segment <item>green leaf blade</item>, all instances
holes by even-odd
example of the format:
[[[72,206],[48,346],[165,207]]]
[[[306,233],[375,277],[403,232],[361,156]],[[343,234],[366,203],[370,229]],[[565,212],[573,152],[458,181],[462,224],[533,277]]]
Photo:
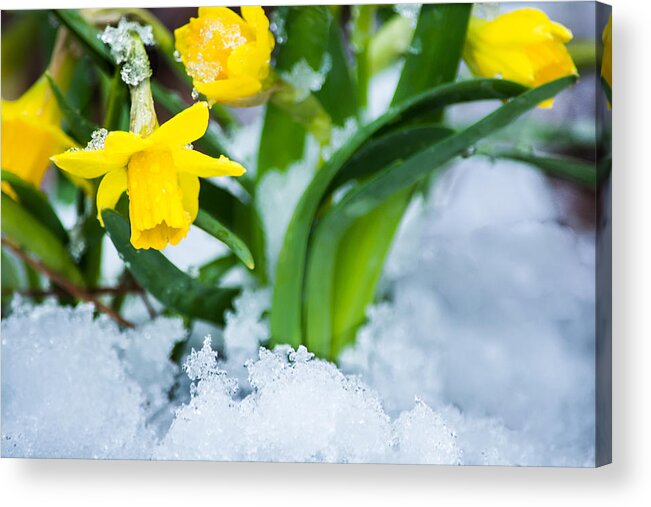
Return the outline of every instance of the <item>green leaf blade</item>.
[[[70,254],[66,248],[53,233],[24,208],[10,197],[3,193],[1,197],[2,217],[2,233],[18,246],[33,254],[48,268],[80,287],[84,286],[83,278]]]
[[[251,270],[255,268],[255,263],[251,252],[246,244],[234,233],[220,222],[219,220],[203,210],[199,210],[198,214],[193,224],[217,239],[228,247],[245,266]]]
[[[240,290],[210,287],[190,277],[175,266],[161,253],[155,250],[137,250],[130,244],[130,228],[128,222],[119,214],[110,210],[103,210],[102,216],[109,236],[125,264],[138,283],[166,306],[186,316],[203,319],[220,324],[224,324],[224,314],[231,306],[233,298],[238,294]]]

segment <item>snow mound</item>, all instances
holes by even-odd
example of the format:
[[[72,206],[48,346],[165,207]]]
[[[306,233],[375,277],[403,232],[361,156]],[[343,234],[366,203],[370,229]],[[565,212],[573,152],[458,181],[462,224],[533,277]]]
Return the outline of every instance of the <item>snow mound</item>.
[[[74,309],[47,305],[38,307],[17,307],[11,317],[2,322],[2,455],[9,457],[65,457],[128,458],[141,457],[152,438],[145,428],[145,417],[142,408],[145,398],[137,382],[128,377],[117,350],[125,345],[125,337],[105,318],[93,319],[93,306],[84,306]]]
[[[218,367],[217,358],[207,339],[201,351],[193,353],[186,364],[187,373],[194,381],[191,401],[178,410],[174,423],[154,454],[157,459],[201,459],[239,461],[254,460],[263,461],[302,462],[306,461],[355,463],[364,462],[460,463],[460,453],[455,441],[455,436],[442,419],[421,403],[393,422],[383,410],[379,397],[358,379],[344,376],[333,364],[315,358],[302,346],[296,351],[287,347],[279,347],[273,352],[261,348],[258,360],[247,363],[253,393],[240,400],[236,399],[237,383]]]

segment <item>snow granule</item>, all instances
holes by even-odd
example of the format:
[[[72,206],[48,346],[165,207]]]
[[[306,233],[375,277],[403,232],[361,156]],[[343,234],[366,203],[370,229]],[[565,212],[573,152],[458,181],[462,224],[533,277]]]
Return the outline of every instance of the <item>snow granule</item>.
[[[98,35],[101,41],[109,46],[111,54],[117,64],[122,64],[121,75],[123,81],[130,86],[136,86],[145,79],[149,78],[152,74],[149,62],[146,57],[135,57],[133,53],[133,43],[131,37],[131,33],[137,34],[144,45],[154,46],[154,40],[152,27],[148,25],[144,25],[122,18],[116,27],[111,26],[107,26],[103,32]]]

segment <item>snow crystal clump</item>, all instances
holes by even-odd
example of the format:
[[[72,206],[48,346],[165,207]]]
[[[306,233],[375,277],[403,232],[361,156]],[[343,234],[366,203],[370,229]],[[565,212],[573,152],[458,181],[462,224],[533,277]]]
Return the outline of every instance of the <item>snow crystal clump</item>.
[[[103,32],[97,36],[106,44],[110,47],[110,51],[117,64],[122,64],[121,75],[123,81],[130,86],[135,86],[152,75],[152,72],[148,61],[146,57],[138,57],[133,54],[133,48],[132,33],[137,34],[144,45],[154,46],[154,40],[152,27],[148,25],[144,25],[122,18],[118,23],[117,27],[107,26]]]
[[[316,359],[302,346],[296,351],[288,347],[280,347],[274,353],[261,348],[258,360],[247,364],[253,393],[238,402],[235,398],[237,386],[219,367],[208,339],[201,350],[192,354],[186,364],[186,371],[195,381],[190,402],[178,410],[174,424],[153,455],[160,459],[184,459],[352,462],[435,462],[456,463],[460,461],[460,453],[456,446],[454,433],[443,420],[422,404],[393,423],[382,408],[379,398],[358,379],[344,376],[333,364]],[[426,438],[419,443],[423,430]]]
[[[149,455],[152,437],[145,427],[145,416],[142,408],[144,396],[136,381],[128,376],[120,360],[118,350],[125,345],[124,336],[118,332],[116,326],[105,318],[93,319],[93,306],[82,306],[76,309],[45,305],[36,308],[28,305],[14,308],[13,314],[2,322],[2,455],[7,457],[136,458]]]
[[[303,58],[293,65],[289,72],[284,71],[280,73],[281,77],[295,88],[296,94],[294,98],[297,103],[307,98],[311,92],[319,91],[322,87],[325,81],[326,77],[332,66],[332,60],[329,54],[325,52],[320,66],[318,70],[314,70],[310,64]]]
[[[106,139],[108,135],[108,130],[104,128],[100,128],[92,132],[91,139],[87,144],[85,148],[86,151],[92,151],[103,150]]]

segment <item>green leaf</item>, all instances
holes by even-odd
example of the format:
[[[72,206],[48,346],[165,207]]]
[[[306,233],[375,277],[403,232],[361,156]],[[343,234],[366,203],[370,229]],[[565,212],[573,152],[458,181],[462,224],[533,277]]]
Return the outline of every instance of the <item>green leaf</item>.
[[[265,174],[272,169],[284,171],[294,162],[302,159],[305,143],[305,128],[295,120],[287,113],[269,101],[266,107],[258,154],[256,180],[260,181]]]
[[[275,53],[275,68],[280,71],[290,71],[295,64],[304,59],[314,70],[318,70],[321,66],[329,35],[329,26],[332,18],[327,6],[293,6],[291,7],[281,7],[278,16],[282,17],[286,35],[283,41],[278,44]]]
[[[2,274],[0,283],[3,292],[6,291],[11,291],[20,289],[24,282],[19,263],[14,257],[6,252],[4,248],[1,249],[1,272]],[[5,303],[4,294],[3,295],[3,304]]]
[[[330,16],[327,45],[323,58],[329,58],[330,66],[321,89],[314,94],[331,118],[334,125],[343,126],[348,118],[356,117],[358,109],[356,87],[348,63],[343,42],[343,33],[338,23]]]
[[[457,156],[461,155],[479,141],[514,121],[528,111],[534,108],[543,101],[553,97],[576,81],[575,77],[569,76],[548,83],[516,97],[493,112],[457,134],[452,135],[411,157],[403,163],[390,166],[379,173],[343,197],[333,210],[346,208],[346,221],[355,216],[362,216],[377,206],[385,199],[416,183],[433,170]]]
[[[333,272],[317,274],[309,266],[319,266],[313,260],[315,253],[310,258],[308,268],[306,307],[306,338],[309,344],[317,342],[321,354],[331,354],[334,359],[342,346],[354,339],[357,328],[365,319],[367,305],[371,303],[382,272],[384,261],[404,213],[416,188],[412,186],[387,200],[369,213],[357,218],[339,238],[336,249],[330,244],[331,249],[337,253]],[[412,51],[407,53],[399,82],[393,98],[394,103],[404,101],[428,89],[455,80],[465,43],[468,22],[471,5],[441,5],[423,5],[410,45]],[[331,304],[319,304],[310,288],[315,285],[321,286],[320,300],[326,293],[330,297]],[[441,121],[444,111],[439,110],[419,121]],[[380,169],[388,166],[391,160],[387,157],[385,164],[376,166]],[[416,149],[405,153],[405,158],[420,150]],[[310,275],[321,277],[314,282]]]
[[[305,318],[306,326],[305,341],[310,350],[322,357],[336,359],[336,354],[363,321],[367,304],[372,301],[393,236],[412,194],[409,190],[391,198],[370,213],[356,220],[343,231],[319,227],[310,249],[306,279]],[[343,177],[373,173],[406,159],[442,139],[451,135],[453,131],[444,127],[420,125],[406,127],[369,142],[352,157],[342,168],[332,187]],[[325,259],[326,255],[334,258]]]
[[[332,291],[332,281],[336,267],[337,249],[343,234],[356,223],[356,218],[365,217],[388,204],[402,214],[399,207],[404,205],[404,191],[433,172],[439,171],[443,165],[494,131],[508,124],[521,115],[539,104],[538,97],[552,97],[558,92],[561,85],[567,86],[572,80],[565,79],[541,87],[521,95],[460,133],[447,137],[403,162],[390,165],[382,171],[344,196],[320,221],[314,234],[314,240],[308,265],[306,294],[308,303],[308,337],[313,348],[334,358],[345,343],[342,339],[348,330],[343,328],[329,350],[331,330],[329,316],[321,310],[338,298]],[[348,270],[341,283],[353,283],[349,276],[355,276],[354,270]],[[356,322],[347,322],[354,327]],[[345,306],[346,301],[340,302]]]
[[[217,258],[203,265],[199,268],[198,277],[199,281],[211,286],[217,286],[224,275],[230,270],[237,265],[237,258],[233,255],[230,254],[226,256]]]
[[[437,125],[420,124],[397,129],[372,139],[365,144],[341,167],[328,189],[327,194],[331,191],[353,179],[360,179],[378,170],[395,161],[406,157],[451,134],[453,130]]]
[[[126,85],[122,80],[119,69],[117,69],[106,87],[106,106],[103,125],[108,131],[121,130],[128,130],[129,119],[128,94],[128,89]]]
[[[2,170],[2,181],[9,183],[16,194],[22,206],[47,229],[51,232],[61,244],[67,245],[69,241],[69,236],[49,202],[46,195],[30,183],[25,181],[18,176],[6,170]]]
[[[370,75],[373,75],[393,64],[398,58],[407,53],[411,42],[414,31],[411,20],[401,15],[394,15],[379,28],[370,41],[368,50],[369,68]]]
[[[393,99],[393,103],[397,104],[428,89],[450,81],[455,78],[465,42],[466,32],[472,4],[433,4],[422,6],[411,44],[411,50],[406,57],[403,69]]]
[[[77,9],[56,9],[52,11],[55,16],[71,33],[82,45],[102,70],[112,76],[116,66],[108,48],[98,37],[99,31],[85,20]]]
[[[200,209],[204,210],[217,219],[247,244],[251,250],[255,266],[255,274],[259,279],[261,283],[265,283],[267,278],[264,234],[261,221],[256,209],[248,195],[241,199],[225,189],[207,180],[202,180],[200,189],[199,200]]]
[[[581,160],[552,156],[542,156],[529,153],[524,153],[514,150],[509,151],[501,150],[490,150],[481,152],[491,158],[497,158],[513,160],[523,162],[531,165],[541,170],[551,176],[576,183],[586,188],[593,189],[596,187],[597,179],[597,172],[594,164]]]
[[[332,123],[343,126],[346,119],[357,115],[357,106],[354,84],[348,64],[343,41],[343,35],[330,10],[324,6],[281,7],[276,14],[286,31],[286,37],[279,43],[275,53],[276,58],[275,69],[280,77],[288,82],[279,86],[268,105],[261,137],[258,164],[258,181],[270,168],[284,170],[293,162],[302,158],[306,129],[322,144],[329,142]],[[297,90],[291,81],[294,72],[306,73],[305,65],[314,72],[325,73],[324,81],[320,89],[311,93],[307,90]],[[342,89],[348,92],[341,94]]]
[[[86,144],[91,138],[92,133],[100,127],[86,118],[76,109],[69,103],[56,83],[50,75],[46,72],[46,77],[59,107],[66,121],[69,130],[73,138],[82,146]]]
[[[8,237],[15,244],[33,254],[47,267],[80,287],[84,286],[83,278],[69,253],[57,236],[53,233],[28,211],[6,194],[2,193],[1,199],[2,221],[2,233]]]
[[[286,233],[277,268],[272,306],[271,322],[272,340],[276,343],[288,343],[297,347],[301,342],[301,315],[303,279],[310,228],[316,212],[332,182],[348,159],[370,138],[383,132],[398,128],[401,122],[406,122],[423,115],[428,115],[447,105],[477,100],[494,99],[504,100],[522,93],[526,88],[518,84],[502,80],[485,80],[481,79],[442,85],[405,101],[391,109],[371,123],[361,128],[342,146],[331,157],[319,170],[304,192],[295,209]]]
[[[255,265],[251,252],[246,244],[234,233],[225,226],[216,218],[205,211],[200,209],[194,223],[198,227],[219,240],[227,246],[248,269],[254,269]]]
[[[321,66],[327,41],[330,14],[324,6],[305,6],[303,7],[279,7],[274,14],[278,24],[283,26],[287,36],[278,43],[274,52],[275,60],[274,68],[279,74],[290,73],[293,67],[304,59],[313,70],[318,70]],[[256,179],[259,181],[269,169],[284,170],[293,162],[301,159],[305,142],[306,126],[285,107],[271,102],[267,104],[259,147]],[[289,97],[289,107],[293,107],[293,97]]]
[[[223,289],[208,286],[190,277],[175,266],[160,251],[136,249],[130,244],[130,228],[128,222],[116,212],[107,209],[101,213],[108,234],[125,264],[138,283],[167,307],[189,317],[199,318],[223,325],[225,311],[231,307],[232,299],[240,292],[235,289]]]

